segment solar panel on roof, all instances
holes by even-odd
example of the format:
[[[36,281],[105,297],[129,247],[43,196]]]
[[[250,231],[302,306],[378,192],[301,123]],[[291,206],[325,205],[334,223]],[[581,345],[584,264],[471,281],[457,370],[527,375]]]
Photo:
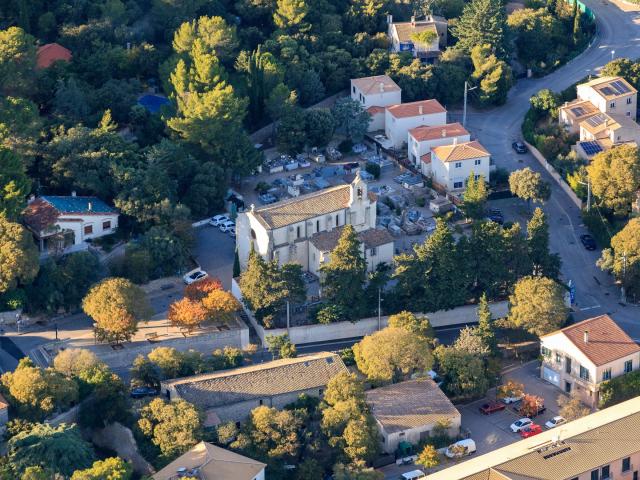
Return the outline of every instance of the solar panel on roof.
[[[609,86],[606,86],[601,89],[601,90],[604,95],[608,96],[615,95],[616,93],[616,91],[614,89]]]
[[[592,117],[587,119],[586,122],[590,125],[594,127],[596,127],[604,123],[605,119],[603,115],[596,115]]]
[[[588,141],[586,142],[580,142],[580,145],[584,151],[587,155],[591,156],[603,151],[602,147],[601,146],[598,142],[592,141]]]
[[[585,109],[582,107],[575,107],[571,109],[572,114],[576,117],[579,117],[585,115],[586,113]]]
[[[620,80],[617,80],[613,82],[612,81],[611,86],[617,90],[618,94],[621,94],[628,93],[630,90],[624,82]]]

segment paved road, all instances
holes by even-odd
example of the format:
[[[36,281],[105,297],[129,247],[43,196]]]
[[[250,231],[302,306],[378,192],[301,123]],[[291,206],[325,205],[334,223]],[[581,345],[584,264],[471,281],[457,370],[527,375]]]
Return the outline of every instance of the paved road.
[[[578,236],[586,231],[582,223],[579,210],[531,155],[516,155],[511,148],[511,142],[521,138],[520,125],[529,105],[529,97],[545,87],[558,92],[590,74],[594,74],[612,58],[611,51],[615,49],[615,57],[626,57],[634,59],[640,56],[640,11],[626,11],[629,7],[601,0],[583,0],[595,12],[598,23],[598,35],[590,48],[570,63],[544,78],[520,80],[509,94],[509,100],[504,106],[485,112],[473,112],[468,116],[467,127],[492,154],[498,166],[513,170],[529,166],[534,170],[542,172],[553,188],[551,198],[543,208],[549,217],[551,240],[551,248],[562,256],[563,264],[562,272],[565,280],[573,280],[576,285],[577,310],[574,316],[579,320],[607,312],[635,339],[640,340],[640,308],[619,303],[620,293],[613,283],[613,279],[594,265],[600,253],[586,252],[578,241]]]

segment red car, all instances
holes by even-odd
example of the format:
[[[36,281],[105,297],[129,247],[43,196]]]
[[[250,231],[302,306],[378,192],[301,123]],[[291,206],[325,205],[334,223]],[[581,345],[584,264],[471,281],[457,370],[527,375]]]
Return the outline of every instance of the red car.
[[[505,403],[499,402],[490,402],[482,405],[479,409],[482,414],[488,415],[505,409],[506,407]]]
[[[534,423],[526,427],[520,431],[520,434],[522,438],[528,438],[532,436],[536,435],[542,432],[542,427],[539,425]]]

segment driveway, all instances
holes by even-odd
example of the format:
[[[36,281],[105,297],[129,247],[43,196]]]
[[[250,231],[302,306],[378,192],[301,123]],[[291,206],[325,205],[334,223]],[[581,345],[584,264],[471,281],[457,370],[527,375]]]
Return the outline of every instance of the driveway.
[[[225,289],[230,289],[233,269],[235,246],[235,239],[228,234],[221,232],[218,228],[207,225],[197,228],[195,232],[196,238],[196,246],[194,250],[194,256],[200,267],[206,271],[211,277],[220,279]]]

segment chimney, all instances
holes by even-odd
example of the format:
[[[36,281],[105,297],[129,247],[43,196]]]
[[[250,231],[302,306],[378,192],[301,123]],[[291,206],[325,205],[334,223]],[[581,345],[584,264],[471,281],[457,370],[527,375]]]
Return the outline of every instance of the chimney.
[[[589,342],[589,334],[588,330],[585,330],[584,332],[583,339],[585,344],[588,344]]]
[[[393,16],[390,14],[388,14],[387,17],[387,24],[389,24],[389,25],[393,23]]]
[[[446,138],[447,134],[446,131],[447,130],[443,128],[441,132],[442,137],[445,138]]]
[[[412,27],[415,27],[415,16],[411,16],[411,23]]]
[[[33,194],[32,193],[29,197],[28,202],[28,204],[32,203],[35,199],[37,197]]]
[[[92,202],[88,202],[87,209],[90,213],[92,210]]]
[[[75,190],[71,192],[71,196],[73,197],[77,197],[75,196],[77,195]]]
[[[453,142],[454,147],[456,144],[457,146],[458,140],[458,138],[456,137],[454,137]]]
[[[380,93],[384,93],[384,82],[380,82],[379,87]]]
[[[423,113],[423,106],[421,105],[420,104],[418,108],[419,110],[419,114],[422,115]]]
[[[252,203],[250,206],[250,210],[252,214],[255,210],[255,204]]]

